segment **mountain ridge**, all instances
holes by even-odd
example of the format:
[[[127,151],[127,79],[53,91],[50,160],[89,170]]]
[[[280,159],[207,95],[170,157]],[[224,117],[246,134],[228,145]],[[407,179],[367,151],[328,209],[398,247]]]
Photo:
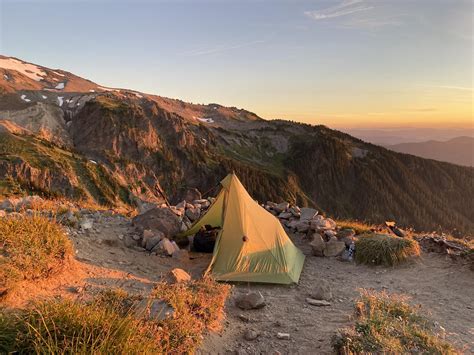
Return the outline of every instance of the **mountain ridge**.
[[[246,110],[214,104],[200,105],[124,89],[109,89],[88,81],[94,88],[80,87],[75,75],[59,77],[44,67],[40,67],[45,74],[36,80],[16,70],[3,68],[0,60],[0,120],[12,121],[17,127],[16,134],[4,126],[0,146],[0,192],[3,180],[4,191],[10,191],[13,178],[23,190],[78,199],[89,199],[108,205],[135,204],[141,201],[160,203],[166,198],[173,201],[181,199],[187,189],[196,187],[203,191],[211,189],[230,171],[235,170],[254,197],[260,201],[273,200],[288,200],[292,203],[315,206],[338,218],[354,218],[376,222],[394,218],[403,225],[425,230],[440,228],[447,230],[458,229],[466,233],[474,232],[474,214],[471,204],[464,196],[474,196],[472,184],[474,169],[395,153],[326,127],[279,120],[265,120]],[[55,82],[59,89],[49,89]]]
[[[448,162],[455,164],[474,167],[474,138],[469,136],[460,136],[444,141],[434,140],[430,140],[423,142],[410,142],[387,146],[386,147],[397,152],[415,155],[425,158]]]

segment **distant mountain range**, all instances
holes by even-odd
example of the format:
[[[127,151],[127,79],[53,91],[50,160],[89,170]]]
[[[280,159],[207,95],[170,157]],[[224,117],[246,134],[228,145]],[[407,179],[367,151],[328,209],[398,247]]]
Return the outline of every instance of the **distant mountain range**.
[[[440,141],[446,141],[461,136],[474,137],[474,128],[429,128],[413,127],[411,128],[398,128],[376,129],[341,129],[342,131],[365,141],[378,145],[387,146],[405,143],[419,143],[431,140]]]
[[[0,56],[0,194],[18,191],[93,201],[112,206],[137,204],[141,201],[160,202],[166,198],[172,202],[180,200],[188,188],[195,187],[202,191],[211,191],[229,171],[235,171],[253,196],[260,201],[272,200],[278,202],[285,200],[301,205],[314,206],[337,218],[350,218],[380,223],[387,219],[398,221],[403,226],[415,226],[418,230],[455,229],[474,235],[474,169],[398,153],[328,128],[279,120],[265,120],[246,110],[214,104],[199,105],[125,89],[107,88],[62,70],[54,70],[13,58]]]
[[[474,166],[474,138],[472,137],[463,136],[451,139],[447,141],[439,141],[431,140],[426,142],[412,143],[404,143],[388,146],[386,147],[397,152],[415,155],[420,157],[438,160],[466,166]]]

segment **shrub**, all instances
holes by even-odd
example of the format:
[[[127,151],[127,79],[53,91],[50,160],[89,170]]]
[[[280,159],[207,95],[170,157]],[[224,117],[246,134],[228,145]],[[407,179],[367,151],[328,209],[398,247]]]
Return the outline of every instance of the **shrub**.
[[[70,242],[63,230],[58,224],[38,215],[28,216],[9,217],[1,219],[0,228],[0,293],[5,293],[19,281],[25,279],[35,279],[47,276],[61,265],[72,252],[72,247]]]
[[[356,241],[355,247],[355,259],[357,263],[373,265],[384,265],[391,266],[403,262],[413,256],[419,256],[420,250],[418,243],[414,240],[410,238],[401,238],[384,234],[367,234],[362,236]]]
[[[121,290],[108,290],[101,293],[92,301],[86,304],[77,303],[70,301],[52,301],[36,303],[31,309],[13,312],[0,311],[0,353],[18,352],[23,353],[70,353],[93,354],[176,354],[193,353],[202,340],[202,333],[208,329],[215,329],[223,316],[223,310],[230,286],[207,279],[181,284],[159,284],[152,293],[152,298],[163,299],[174,308],[174,316],[161,320],[150,320],[143,316],[138,316],[135,311],[137,303],[141,300],[141,296],[132,296]]]
[[[340,330],[338,334],[333,337],[333,346],[338,354],[382,353],[393,354],[421,353],[430,354],[458,354],[457,350],[439,334],[435,334],[433,322],[420,315],[419,310],[409,305],[406,296],[398,295],[390,295],[384,292],[362,290],[360,299],[356,302],[355,323],[353,327]]]

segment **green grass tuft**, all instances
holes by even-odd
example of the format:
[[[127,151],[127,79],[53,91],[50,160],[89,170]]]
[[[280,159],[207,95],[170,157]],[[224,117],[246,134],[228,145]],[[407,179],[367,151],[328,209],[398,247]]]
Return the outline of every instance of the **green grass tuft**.
[[[384,292],[362,290],[360,299],[356,302],[355,323],[353,327],[340,330],[338,334],[333,337],[333,346],[338,354],[407,354],[411,353],[436,354],[459,354],[453,345],[443,339],[443,334],[435,334],[433,323],[421,315],[419,309],[410,306],[407,301],[407,297],[400,295],[390,295]]]
[[[1,219],[0,228],[0,294],[5,293],[10,289],[14,287],[17,282],[25,279],[30,280],[45,277],[58,268],[72,252],[72,247],[70,242],[60,225],[44,217],[38,215],[28,216],[8,217]]]
[[[379,265],[392,266],[404,262],[410,257],[419,256],[420,250],[418,243],[414,240],[410,238],[401,238],[389,235],[381,234],[367,234],[362,236],[357,240],[355,245],[356,247],[355,259],[357,263],[373,265]]]

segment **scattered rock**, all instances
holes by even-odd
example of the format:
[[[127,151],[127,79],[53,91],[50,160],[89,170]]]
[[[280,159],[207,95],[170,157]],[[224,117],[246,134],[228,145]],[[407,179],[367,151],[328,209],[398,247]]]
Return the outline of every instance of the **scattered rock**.
[[[175,244],[177,243],[171,242],[168,238],[164,238],[151,250],[153,251],[157,251],[157,249],[163,250],[168,256],[171,256],[175,251],[179,250],[179,247]]]
[[[93,221],[89,219],[83,218],[85,219],[81,220],[79,226],[81,230],[88,230],[92,229],[93,225]]]
[[[171,283],[178,283],[191,281],[191,277],[187,272],[182,269],[178,268],[174,268],[168,273],[167,277],[167,281]]]
[[[318,281],[318,282],[314,287],[310,294],[311,299],[320,300],[324,300],[328,301],[332,300],[333,296],[331,288],[329,284],[326,280],[323,279]]]
[[[0,218],[1,218],[6,216],[6,212],[4,210],[0,210]]]
[[[247,329],[244,334],[244,339],[248,341],[252,341],[258,338],[259,334],[259,333],[254,330],[250,329]]]
[[[236,300],[236,306],[244,310],[257,309],[263,308],[266,304],[265,305],[265,300],[263,296],[260,292],[251,292],[249,293],[240,295]]]
[[[278,332],[277,334],[277,338],[281,340],[290,340],[290,334],[288,333],[282,333]]]
[[[318,300],[311,298],[306,298],[306,302],[311,305],[320,307],[325,306],[331,306],[331,303],[327,301],[323,300]]]

